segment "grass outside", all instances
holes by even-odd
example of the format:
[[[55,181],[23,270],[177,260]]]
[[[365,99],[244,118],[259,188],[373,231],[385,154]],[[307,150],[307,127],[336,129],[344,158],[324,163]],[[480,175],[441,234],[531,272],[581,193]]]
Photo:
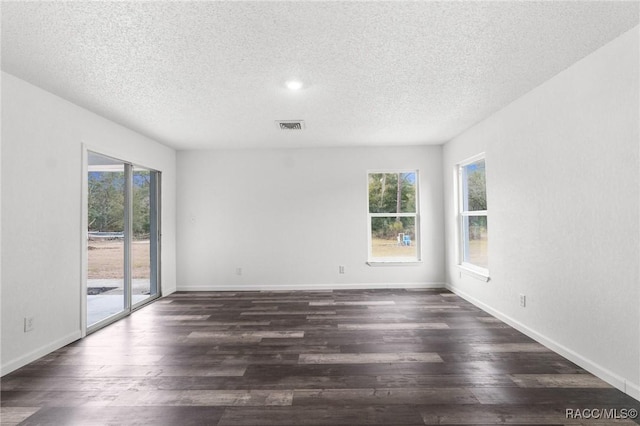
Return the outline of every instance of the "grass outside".
[[[485,234],[484,237],[480,239],[469,240],[469,261],[473,264],[484,268],[488,268],[488,241]]]
[[[372,238],[372,253],[373,257],[378,258],[408,257],[416,257],[417,255],[416,247],[413,241],[411,246],[398,245],[397,238],[390,239]]]
[[[88,254],[88,279],[115,279],[122,278],[123,274],[124,256],[124,244],[123,240],[113,241],[89,241]],[[132,265],[133,279],[146,279],[150,278],[150,244],[149,240],[132,241]]]
[[[372,238],[372,253],[373,257],[380,258],[407,257],[416,257],[417,254],[415,245],[407,246],[398,245],[397,239],[390,239]],[[477,239],[469,241],[469,262],[480,267],[488,268],[488,241],[485,234],[481,239]]]

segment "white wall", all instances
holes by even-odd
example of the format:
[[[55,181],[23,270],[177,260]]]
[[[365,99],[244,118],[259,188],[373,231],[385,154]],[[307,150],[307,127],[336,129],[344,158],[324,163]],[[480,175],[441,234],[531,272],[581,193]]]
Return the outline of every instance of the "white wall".
[[[162,285],[164,294],[175,291],[175,151],[122,127],[8,74],[2,72],[2,250],[2,333],[1,366],[4,374],[80,337],[81,331],[81,265],[84,231],[81,227],[82,195],[82,142],[96,150],[163,172],[163,211]],[[35,316],[35,329],[28,333],[23,333],[23,317]]]
[[[640,264],[638,256],[639,240],[639,86],[638,45],[639,31],[637,26],[445,145],[443,159],[447,256],[447,279],[452,289],[502,318],[639,399],[639,338]],[[489,220],[489,265],[491,281],[486,283],[459,273],[454,242],[456,234],[453,171],[456,163],[482,151],[486,152]],[[519,308],[519,294],[527,295],[527,308]]]
[[[178,290],[312,288],[378,287],[444,285],[444,274],[441,147],[370,148],[344,148],[289,150],[229,150],[178,152]],[[372,267],[367,265],[367,170],[372,169],[396,169],[420,169],[420,195],[423,264],[415,266]],[[344,275],[337,274],[339,264],[347,267]],[[242,276],[236,275],[236,268],[242,268]]]

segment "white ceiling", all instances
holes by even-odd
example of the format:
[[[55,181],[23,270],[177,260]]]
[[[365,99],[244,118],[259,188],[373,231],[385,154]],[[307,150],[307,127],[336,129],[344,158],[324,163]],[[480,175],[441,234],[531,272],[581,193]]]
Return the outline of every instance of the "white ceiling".
[[[108,2],[98,1],[2,2],[2,69],[86,108],[177,149],[442,144],[639,23],[638,1],[450,2]],[[275,120],[304,119],[307,128],[300,132],[278,130]],[[298,77],[306,86],[295,93],[285,87],[286,80]]]

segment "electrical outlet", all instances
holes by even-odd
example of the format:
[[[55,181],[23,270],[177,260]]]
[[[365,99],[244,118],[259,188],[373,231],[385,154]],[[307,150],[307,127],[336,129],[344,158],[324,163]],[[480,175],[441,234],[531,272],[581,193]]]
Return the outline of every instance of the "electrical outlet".
[[[243,268],[239,267],[237,268],[236,269],[236,275],[241,276],[242,274],[242,269]]]
[[[345,266],[341,265],[339,267],[339,274],[345,274]]]
[[[526,307],[526,295],[520,294],[519,298],[520,302],[520,306],[522,307]]]
[[[33,330],[34,326],[34,317],[25,317],[24,320],[24,332],[29,332]]]

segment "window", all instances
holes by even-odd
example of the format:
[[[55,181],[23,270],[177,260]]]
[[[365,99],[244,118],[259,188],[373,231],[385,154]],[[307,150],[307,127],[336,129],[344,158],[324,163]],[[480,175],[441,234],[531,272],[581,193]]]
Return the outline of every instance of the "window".
[[[419,247],[418,172],[414,171],[372,172],[368,174],[368,190],[369,262],[414,262],[419,260]]]
[[[488,276],[488,234],[485,162],[484,153],[458,165],[459,198],[460,250],[460,262],[462,266]]]

